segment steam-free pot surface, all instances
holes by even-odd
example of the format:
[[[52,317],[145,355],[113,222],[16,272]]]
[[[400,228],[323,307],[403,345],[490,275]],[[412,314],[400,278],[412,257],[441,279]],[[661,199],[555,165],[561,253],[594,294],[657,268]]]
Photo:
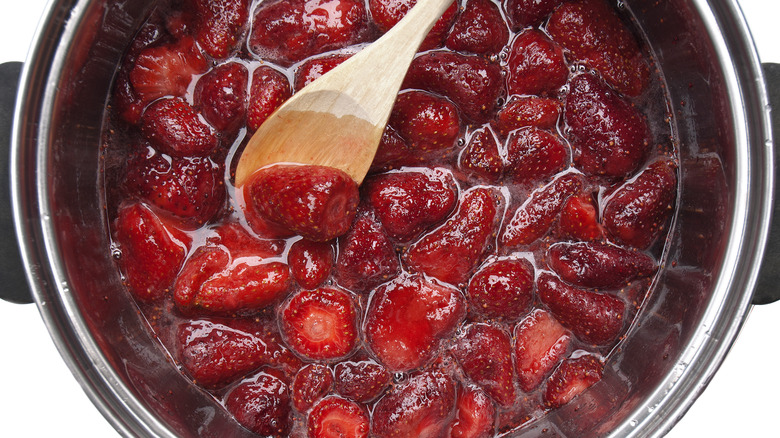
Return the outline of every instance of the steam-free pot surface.
[[[0,372],[4,377],[5,396],[0,403],[4,418],[0,434],[8,436],[64,436],[103,437],[117,435],[87,399],[54,348],[34,306],[17,306],[0,301],[0,330],[5,360],[0,362]],[[710,387],[683,420],[668,436],[672,437],[703,436],[732,436],[736,435],[763,436],[773,429],[772,394],[780,392],[780,384],[774,379],[766,379],[771,365],[780,359],[777,349],[767,348],[768,334],[777,332],[777,322],[780,318],[780,307],[776,305],[754,309],[732,353]],[[0,61],[21,60],[33,33],[33,28],[45,4],[42,0],[30,0],[16,7],[24,11],[0,17],[0,30],[4,43],[0,49]],[[757,37],[763,61],[780,62],[780,54],[772,41],[774,26],[771,17],[776,17],[780,7],[761,0],[741,0],[754,30],[769,30]]]

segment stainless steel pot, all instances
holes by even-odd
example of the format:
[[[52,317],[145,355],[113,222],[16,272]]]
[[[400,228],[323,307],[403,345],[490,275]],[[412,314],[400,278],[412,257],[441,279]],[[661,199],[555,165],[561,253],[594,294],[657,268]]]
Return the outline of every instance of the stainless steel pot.
[[[657,1],[626,0],[655,51],[672,99],[681,152],[679,211],[672,226],[667,261],[640,318],[622,345],[623,356],[609,363],[603,380],[582,396],[588,401],[575,412],[563,407],[517,436],[547,436],[661,436],[671,428],[705,387],[734,341],[751,305],[770,224],[774,170],[769,112],[764,75],[736,1],[675,0]],[[99,174],[102,118],[114,72],[133,33],[156,3],[146,0],[64,0],[52,2],[22,73],[12,132],[11,175],[14,220],[28,282],[34,298],[60,352],[91,399],[121,434],[131,436],[249,436],[216,402],[182,377],[147,330],[135,307],[126,299],[107,241],[107,226],[101,207],[101,186],[106,176]],[[772,287],[758,288],[755,303],[777,300]],[[3,268],[3,284],[11,284],[20,269]],[[13,77],[19,66],[3,66],[2,72]],[[765,66],[779,85],[777,66]],[[24,302],[25,297],[17,294],[10,299]],[[775,260],[767,260],[764,265],[779,266]]]

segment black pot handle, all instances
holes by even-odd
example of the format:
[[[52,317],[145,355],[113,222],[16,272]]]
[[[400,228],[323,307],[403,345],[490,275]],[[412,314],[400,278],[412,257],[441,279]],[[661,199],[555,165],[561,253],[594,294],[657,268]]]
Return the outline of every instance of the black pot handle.
[[[16,303],[32,303],[33,299],[30,291],[20,253],[18,241],[15,230],[11,206],[10,179],[10,151],[12,126],[15,110],[15,103],[23,63],[17,62],[0,63],[0,299]]]

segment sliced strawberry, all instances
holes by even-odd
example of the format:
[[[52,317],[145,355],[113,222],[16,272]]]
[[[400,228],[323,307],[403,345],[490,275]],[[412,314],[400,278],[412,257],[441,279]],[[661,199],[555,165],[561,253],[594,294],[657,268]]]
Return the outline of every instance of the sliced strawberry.
[[[322,364],[313,363],[305,366],[298,371],[293,380],[291,386],[291,391],[293,406],[300,412],[305,413],[318,401],[330,393],[334,382],[333,374],[327,366]]]
[[[257,56],[279,64],[285,67],[311,56],[331,50],[342,48],[365,41],[369,35],[366,6],[362,0],[275,0],[261,3],[256,9],[247,47]]]
[[[190,222],[200,225],[212,219],[223,207],[226,196],[222,168],[210,159],[201,157],[169,157],[147,148],[138,152],[130,158],[125,183],[128,190],[160,208]]]
[[[551,408],[556,408],[568,403],[575,397],[602,379],[603,365],[599,359],[592,355],[585,355],[574,359],[569,359],[563,362],[549,379],[544,397],[545,405]]]
[[[196,39],[205,52],[213,58],[222,59],[226,58],[238,49],[245,36],[248,29],[250,0],[193,0],[194,4],[196,21],[195,28]]]
[[[309,414],[307,422],[308,436],[312,438],[340,438],[344,437],[359,438],[367,438],[370,430],[370,420],[369,415],[365,408],[354,402],[335,396],[330,396],[318,402]]]
[[[567,199],[578,191],[582,185],[582,180],[575,174],[569,173],[558,178],[549,184],[533,192],[527,201],[516,210],[511,220],[505,227],[500,239],[501,243],[508,247],[513,247],[532,244],[547,233],[563,207]]]
[[[548,265],[565,280],[570,283],[589,288],[617,288],[625,286],[634,279],[648,276],[656,272],[656,264],[652,257],[642,252],[600,242],[562,242],[551,246],[548,250]]]
[[[423,91],[413,90],[404,92],[398,95],[390,116],[389,123],[412,148],[419,151],[433,151],[449,149],[456,143],[460,130],[460,125],[457,109],[453,103],[448,100]]]
[[[542,273],[537,280],[537,286],[538,294],[541,300],[561,324],[569,329],[580,339],[585,342],[597,345],[605,345],[615,340],[623,329],[626,306],[624,302],[615,296],[595,292],[570,286],[550,273]]]
[[[484,127],[474,132],[469,140],[468,144],[461,153],[459,157],[459,168],[465,173],[474,177],[483,179],[489,182],[497,182],[503,173],[505,163],[500,154],[498,141],[490,128]]]
[[[664,229],[673,210],[677,187],[676,166],[671,160],[663,159],[651,164],[634,180],[625,184],[614,193],[607,202],[604,209],[604,226],[619,242],[636,248],[643,249],[648,247],[654,242]]]
[[[468,279],[471,272],[487,255],[493,245],[498,222],[503,214],[504,197],[498,190],[485,187],[475,187],[463,193],[456,213],[445,223],[410,246],[404,256],[407,266],[413,270],[435,277],[442,281],[455,285],[464,284]]]
[[[461,335],[456,339],[452,353],[466,375],[471,381],[480,387],[500,405],[506,407],[510,406],[515,403],[516,393],[514,385],[513,366],[511,356],[511,340],[509,335],[497,326],[488,324],[479,323],[469,325],[463,328]]]
[[[235,131],[245,122],[248,98],[247,92],[249,72],[244,65],[237,62],[230,62],[216,67],[200,78],[197,83],[194,92],[195,107],[202,113],[204,118],[219,131]]]
[[[512,43],[507,61],[507,90],[509,94],[526,95],[539,95],[547,93],[553,93],[566,83],[569,73],[569,69],[565,62],[563,50],[552,41],[543,33],[536,29],[529,29],[518,35]]]
[[[392,238],[405,242],[417,237],[426,229],[430,228],[443,220],[454,208],[457,196],[457,187],[451,173],[443,168],[423,168],[412,170],[382,174],[371,178],[364,184],[363,193],[383,227]]]
[[[342,396],[360,403],[368,403],[375,399],[390,385],[392,378],[391,374],[381,365],[371,360],[365,360],[356,362],[348,361],[344,361],[335,365],[334,370],[336,392]]]
[[[517,319],[526,312],[533,303],[534,297],[534,268],[526,259],[501,259],[489,263],[480,268],[473,276],[470,281],[467,290],[472,310],[489,318],[503,318],[509,320]]]
[[[606,84],[596,77],[589,74],[579,74],[570,83],[571,90],[566,99],[565,108],[565,119],[571,130],[577,165],[587,174],[605,176],[609,178],[624,178],[633,172],[643,163],[651,143],[648,129],[645,118],[634,105],[610,89]]]
[[[306,289],[313,289],[321,285],[330,275],[334,262],[334,252],[331,244],[324,242],[315,242],[304,239],[301,239],[292,244],[288,253],[288,262],[292,274],[300,286]]]
[[[369,0],[368,3],[372,18],[378,29],[382,32],[386,32],[402,19],[411,8],[415,5],[417,0]],[[420,46],[420,51],[428,50],[442,46],[444,40],[458,13],[457,1],[452,4],[435,24]]]
[[[535,26],[539,24],[559,5],[566,0],[506,0],[505,5],[507,17],[512,25],[512,29],[516,31],[529,26]]]
[[[289,81],[284,74],[268,66],[260,66],[253,71],[252,78],[252,82],[247,111],[247,126],[252,131],[256,131],[269,116],[290,97],[292,93]]]
[[[443,340],[449,338],[465,315],[465,301],[458,290],[425,279],[421,276],[403,276],[381,286],[374,292],[366,316],[364,331],[368,344],[380,362],[393,372],[414,370],[431,361]]]
[[[348,59],[352,55],[339,53],[337,54],[332,54],[316,58],[310,58],[303,62],[295,71],[294,86],[296,92],[323,75],[342,63]]]
[[[604,230],[598,220],[598,212],[592,195],[588,193],[584,193],[576,196],[573,196],[568,199],[561,212],[556,233],[559,236],[565,239],[569,239],[585,241],[592,241],[601,239],[604,234]]]
[[[369,211],[363,211],[358,214],[349,231],[339,239],[339,248],[335,276],[338,284],[355,292],[364,293],[398,275],[401,269],[400,261],[390,240],[375,217]]]
[[[456,407],[456,413],[450,434],[450,438],[491,438],[494,434],[494,426],[496,419],[496,409],[492,401],[482,390],[472,386],[468,386],[459,390]]]
[[[246,185],[247,195],[247,207],[268,220],[313,241],[328,241],[347,232],[356,213],[359,195],[357,185],[353,179],[343,171],[331,167],[308,165],[277,165],[261,169],[253,174]]]
[[[504,92],[502,75],[500,66],[480,56],[474,55],[466,55],[448,51],[433,51],[418,56],[412,63],[408,71],[402,88],[417,88],[441,94],[447,97],[459,107],[467,121],[478,123],[487,122],[494,114],[498,105],[498,100]]]
[[[446,41],[446,46],[455,51],[482,54],[495,54],[501,51],[509,39],[509,32],[498,6],[490,0],[469,0],[454,25]]]
[[[396,385],[381,399],[376,403],[373,413],[373,427],[372,432],[377,438],[406,437],[437,437],[443,435],[450,423],[456,400],[456,390],[454,382],[448,375],[435,371],[428,371],[410,378],[404,382]]]
[[[185,322],[178,327],[177,342],[178,357],[184,369],[198,385],[209,389],[223,387],[263,366],[271,365],[289,371],[294,371],[301,366],[300,361],[271,334],[266,331],[262,326],[251,321],[246,324],[240,324],[231,319],[223,321],[201,320]]]
[[[563,326],[552,316],[547,312],[541,309],[537,309],[515,326],[514,333],[515,346],[514,351],[515,368],[520,388],[525,392],[530,392],[539,386],[545,378],[566,355],[571,344],[571,337]]]
[[[178,41],[160,46],[149,47],[140,52],[130,73],[130,81],[134,90],[142,102],[147,103],[165,96],[184,96],[190,84],[195,76],[206,72],[209,67],[208,62],[192,38],[186,37]]]
[[[289,385],[284,375],[276,370],[272,369],[265,369],[251,380],[242,383],[231,390],[225,397],[225,407],[241,425],[260,436],[281,438],[286,436],[290,430],[293,422],[290,404]]]
[[[301,291],[295,294],[283,307],[280,314],[280,325],[290,348],[305,358],[313,360],[331,360],[347,356],[354,348],[357,342],[357,310],[356,305],[349,293],[335,288],[321,288],[309,291]]]
[[[125,283],[136,298],[147,302],[159,299],[167,293],[182,265],[191,240],[188,236],[158,216],[142,203],[131,203],[120,208],[115,224],[115,239],[121,254],[120,264],[125,274]]]
[[[515,183],[525,184],[543,181],[565,168],[569,163],[570,151],[568,146],[555,134],[533,127],[527,127],[516,130],[510,134],[506,144],[507,156],[506,175]]]
[[[565,3],[552,14],[547,25],[547,30],[554,40],[572,52],[576,59],[597,70],[617,90],[629,96],[638,96],[645,88],[649,80],[649,66],[647,60],[640,50],[637,40],[628,27],[617,14],[614,8],[604,0],[578,0]]]
[[[552,130],[556,127],[561,111],[561,104],[557,99],[536,97],[532,96],[513,97],[498,113],[495,125],[498,132],[501,136],[506,137],[514,130],[520,128],[530,126],[536,127],[540,129]]]
[[[197,110],[181,98],[159,99],[148,106],[142,117],[141,128],[146,138],[150,140],[157,150],[170,155],[178,157],[196,156],[203,157],[210,155],[219,145],[217,134],[213,127],[203,120]]]

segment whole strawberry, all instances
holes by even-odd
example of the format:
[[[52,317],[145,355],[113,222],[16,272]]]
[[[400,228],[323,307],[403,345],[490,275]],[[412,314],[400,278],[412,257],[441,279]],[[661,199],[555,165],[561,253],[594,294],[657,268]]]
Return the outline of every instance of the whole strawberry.
[[[239,49],[241,43],[244,39],[248,29],[250,0],[193,0],[196,20],[195,27],[196,40],[208,55],[217,59],[224,59]]]
[[[511,340],[509,335],[497,326],[482,323],[468,325],[464,328],[462,333],[456,340],[452,353],[468,378],[486,392],[501,406],[510,406],[515,402],[516,392],[514,386],[514,379],[513,366],[511,358]]]
[[[262,65],[255,69],[252,75],[252,79],[249,100],[247,110],[247,126],[250,131],[256,131],[268,117],[292,95],[292,93],[289,81],[284,74],[267,65]]]
[[[486,264],[473,275],[468,285],[467,292],[474,311],[489,318],[504,318],[508,320],[517,319],[526,312],[533,303],[534,297],[534,268],[526,259],[500,259]]]
[[[292,416],[289,389],[289,382],[284,374],[272,368],[268,368],[259,373],[255,378],[244,382],[232,389],[225,397],[225,407],[235,418],[242,425],[251,431],[261,436],[279,438],[287,436],[292,426]]]
[[[495,54],[501,51],[509,39],[509,33],[498,6],[490,0],[468,0],[465,8],[457,19],[446,41],[446,46],[454,51],[482,54]]]
[[[518,35],[512,43],[507,61],[507,90],[508,94],[525,95],[539,95],[554,92],[566,83],[569,74],[569,70],[565,62],[563,50],[552,41],[543,33],[536,29],[529,29]]]
[[[220,131],[233,132],[245,123],[248,96],[247,91],[249,75],[247,68],[238,62],[230,62],[216,67],[200,78],[197,83],[194,92],[194,99],[195,105],[203,115],[205,119]]]
[[[577,396],[602,379],[604,365],[597,357],[587,354],[582,356],[565,360],[548,380],[546,390],[544,397],[545,405],[550,408],[556,408],[568,403]]]
[[[182,157],[194,156],[205,157],[210,155],[220,145],[215,129],[202,118],[198,111],[181,98],[159,99],[148,106],[141,119],[141,130],[159,151],[173,156]]]
[[[559,242],[548,248],[548,265],[565,280],[570,283],[589,288],[617,288],[625,286],[634,279],[648,276],[654,273],[656,269],[656,264],[652,257],[642,252],[602,242]]]

